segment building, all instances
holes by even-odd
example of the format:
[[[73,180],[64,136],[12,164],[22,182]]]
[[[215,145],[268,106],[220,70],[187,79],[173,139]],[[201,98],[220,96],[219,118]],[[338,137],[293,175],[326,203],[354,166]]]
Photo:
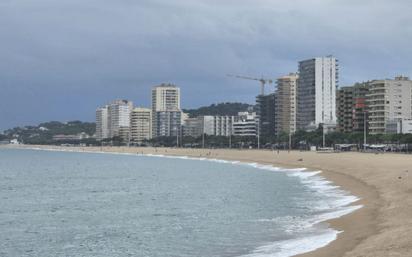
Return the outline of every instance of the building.
[[[183,129],[185,137],[186,136],[198,137],[203,134],[215,136],[228,136],[232,135],[232,127],[234,120],[234,116],[199,116],[201,117],[191,118],[187,119],[185,123]]]
[[[386,124],[386,133],[391,134],[412,134],[412,119],[399,119],[401,120],[393,121],[388,121]]]
[[[398,121],[400,129],[398,133],[403,134],[412,134],[412,119],[403,119],[399,121]]]
[[[337,130],[341,132],[352,132],[353,128],[353,115],[354,99],[353,95],[354,87],[350,86],[346,87],[343,87],[338,90],[337,95]]]
[[[156,137],[164,137],[175,136],[180,135],[182,125],[181,122],[181,116],[182,112],[180,111],[158,111],[153,113],[153,123],[152,123],[155,127],[155,128],[152,135],[156,135]]]
[[[407,120],[412,118],[412,81],[405,77],[400,76],[392,80],[388,79],[384,80],[377,80],[370,82],[369,91],[367,99],[369,118],[369,133],[374,134],[379,134],[386,133],[388,124],[389,123],[393,124],[401,120]]]
[[[297,92],[297,100],[298,104],[297,115],[297,129],[311,130],[315,129],[321,124],[327,124],[331,125],[336,124],[336,90],[338,86],[338,60],[332,56],[328,56],[326,57],[319,57],[299,62],[299,74]]]
[[[352,119],[352,132],[363,132],[365,129],[365,125],[367,130],[368,128],[368,112],[367,99],[367,95],[369,91],[369,82],[365,82],[363,83],[358,83],[354,85],[353,96]]]
[[[115,100],[108,105],[108,132],[109,130],[108,136],[109,138],[118,137],[124,142],[129,142],[130,122],[130,116],[133,109],[133,102],[126,100]]]
[[[81,140],[90,138],[90,137],[87,133],[83,132],[82,133],[70,135],[61,134],[55,135],[52,138],[53,141],[67,141],[65,142],[72,141],[79,141]]]
[[[203,126],[203,130],[206,135],[223,136],[229,136],[233,134],[233,130],[234,116],[203,116],[202,119]]]
[[[337,121],[338,119],[337,128],[338,131],[347,133],[354,132],[363,132],[365,124],[367,127],[367,108],[366,97],[369,91],[368,82],[362,83],[357,83],[353,86],[345,87],[340,88],[337,93]]]
[[[103,106],[105,107],[98,108],[96,111],[96,139],[100,141],[104,139],[109,138],[108,115],[108,106]]]
[[[297,110],[296,106],[297,102],[297,92],[296,94],[297,87],[297,83],[299,76],[295,73],[290,73],[289,75],[283,76],[277,79],[277,88],[275,106],[276,104],[275,119],[275,130],[277,135],[282,132],[290,133],[294,133],[296,130],[296,120]]]
[[[264,137],[271,137],[275,136],[276,132],[275,122],[275,118],[276,112],[275,114],[276,93],[265,95],[258,95],[256,98],[256,112],[259,122],[259,126],[260,134]]]
[[[126,100],[115,100],[109,104],[96,110],[96,136],[97,140],[102,140],[107,138],[120,137],[124,142],[128,142],[129,138],[130,122],[130,115],[133,108],[133,102]]]
[[[170,84],[162,84],[152,88],[152,113],[153,117],[152,124],[152,133],[153,137],[166,136],[176,136],[180,131],[182,123],[182,113],[180,107],[180,88],[174,85]]]
[[[257,136],[258,132],[258,127],[259,123],[258,121],[258,117],[255,112],[241,112],[237,114],[239,115],[234,117],[233,126],[233,135],[238,136]]]
[[[145,108],[134,108],[131,114],[130,125],[130,138],[132,142],[136,142],[140,143],[146,140],[148,140],[152,138],[152,113],[151,109]]]
[[[201,136],[203,131],[203,126],[202,117],[198,117],[194,118],[189,118],[185,119],[183,126],[183,135],[186,136],[194,137],[196,138]]]

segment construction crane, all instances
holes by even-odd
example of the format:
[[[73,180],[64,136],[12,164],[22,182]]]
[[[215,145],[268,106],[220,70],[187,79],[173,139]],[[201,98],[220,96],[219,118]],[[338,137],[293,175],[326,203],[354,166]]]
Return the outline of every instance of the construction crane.
[[[238,75],[227,74],[227,76],[241,79],[250,80],[259,81],[261,84],[261,95],[264,95],[265,93],[265,85],[268,84],[272,84],[273,82],[273,80],[271,79],[258,78],[254,78],[246,76],[242,76]]]

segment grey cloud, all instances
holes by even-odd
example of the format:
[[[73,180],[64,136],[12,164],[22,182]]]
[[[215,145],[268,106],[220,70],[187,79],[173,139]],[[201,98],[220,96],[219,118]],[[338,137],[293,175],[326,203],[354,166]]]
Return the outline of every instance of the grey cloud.
[[[226,78],[227,73],[275,77],[297,69],[297,61],[319,55],[334,54],[341,60],[341,84],[346,85],[361,80],[394,76],[399,73],[411,75],[410,61],[412,54],[410,43],[412,36],[411,19],[412,1],[300,0],[197,0],[138,0],[59,0],[0,1],[0,87],[2,91],[0,98],[0,128],[48,119],[68,119],[78,115],[78,119],[92,119],[95,106],[117,97],[126,97],[142,105],[148,105],[150,85],[166,81],[178,83],[182,88],[184,106],[189,107],[220,101],[233,100],[252,102],[259,87],[251,82]],[[15,102],[12,97],[19,98],[24,104]]]

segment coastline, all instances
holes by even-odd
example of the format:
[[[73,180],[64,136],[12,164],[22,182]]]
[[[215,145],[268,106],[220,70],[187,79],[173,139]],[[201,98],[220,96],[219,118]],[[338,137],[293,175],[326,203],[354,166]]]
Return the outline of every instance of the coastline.
[[[48,146],[10,146],[10,148],[37,148],[61,150],[123,153],[160,154],[165,155],[198,157],[267,164],[288,168],[300,168],[304,167],[310,170],[321,170],[323,177],[361,199],[356,204],[364,207],[347,215],[326,222],[334,229],[345,232],[339,234],[337,240],[324,247],[305,254],[299,255],[299,257],[340,256],[405,256],[412,251],[412,247],[408,239],[412,225],[408,215],[412,209],[412,184],[407,171],[412,163],[412,156],[396,154],[382,154],[342,153],[322,154],[310,152],[285,151],[277,152],[262,150],[188,149],[156,148],[99,147],[70,147]]]

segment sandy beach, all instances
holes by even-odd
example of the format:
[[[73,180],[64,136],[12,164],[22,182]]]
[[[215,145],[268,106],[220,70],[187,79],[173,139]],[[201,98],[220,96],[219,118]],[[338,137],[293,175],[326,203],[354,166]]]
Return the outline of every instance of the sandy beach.
[[[66,147],[65,150],[80,151],[94,151],[173,155],[212,158],[269,164],[280,167],[306,168],[310,170],[320,170],[325,178],[362,199],[355,204],[360,204],[364,207],[346,216],[328,222],[333,228],[344,232],[339,234],[338,239],[325,247],[299,256],[306,257],[321,257],[325,256],[342,257],[365,257],[412,256],[412,155],[387,153],[383,154],[363,153],[325,153],[288,151],[250,150],[192,149],[152,148],[102,147]],[[54,148],[51,146],[17,146],[21,147],[29,147]],[[62,151],[63,147],[53,147]]]

